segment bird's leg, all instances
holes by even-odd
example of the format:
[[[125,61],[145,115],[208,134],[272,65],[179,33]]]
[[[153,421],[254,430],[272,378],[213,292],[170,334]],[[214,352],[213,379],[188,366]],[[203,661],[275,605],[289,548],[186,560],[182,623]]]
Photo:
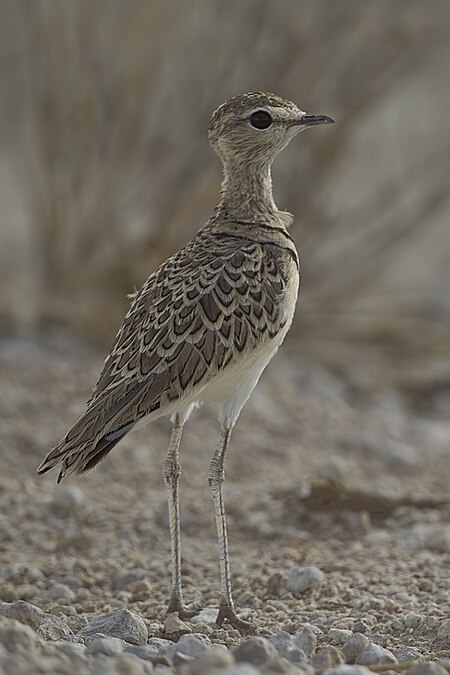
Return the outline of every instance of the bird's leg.
[[[208,478],[214,502],[215,516],[217,531],[220,567],[221,599],[216,623],[221,626],[226,618],[237,630],[245,631],[250,628],[250,624],[237,617],[232,597],[226,521],[222,490],[222,485],[224,478],[224,461],[231,434],[231,427],[223,427],[220,442],[210,464]]]
[[[181,576],[181,555],[180,532],[179,487],[179,480],[181,473],[181,467],[179,461],[179,449],[184,422],[178,413],[173,417],[173,425],[169,447],[163,466],[163,475],[168,494],[168,500],[169,522],[171,541],[172,579],[172,587],[170,600],[167,613],[177,612],[181,619],[190,618],[196,614],[198,610],[188,610],[183,603]]]

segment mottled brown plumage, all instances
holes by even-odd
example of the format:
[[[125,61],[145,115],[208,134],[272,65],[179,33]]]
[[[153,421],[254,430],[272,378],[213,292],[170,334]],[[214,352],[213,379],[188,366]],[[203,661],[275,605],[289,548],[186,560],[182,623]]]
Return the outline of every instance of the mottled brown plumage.
[[[154,272],[134,298],[83,415],[38,467],[40,474],[61,463],[59,480],[69,473],[83,473],[95,467],[130,430],[141,424],[169,414],[174,424],[171,443],[164,467],[164,475],[168,491],[174,568],[170,609],[186,615],[182,602],[180,567],[178,488],[179,473],[178,451],[183,425],[193,407],[200,402],[217,404],[222,431],[221,443],[211,463],[209,477],[215,505],[221,566],[222,597],[218,620],[219,625],[226,618],[241,629],[247,626],[236,616],[232,602],[222,493],[223,462],[232,427],[263,370],[280,345],[292,321],[299,283],[299,261],[295,246],[287,230],[292,216],[278,210],[273,200],[270,173],[271,162],[293,136],[308,125],[332,121],[324,116],[308,116],[291,103],[273,95],[258,93],[233,98],[213,114],[209,129],[210,142],[224,163],[222,197],[214,215],[185,248],[174,254]]]

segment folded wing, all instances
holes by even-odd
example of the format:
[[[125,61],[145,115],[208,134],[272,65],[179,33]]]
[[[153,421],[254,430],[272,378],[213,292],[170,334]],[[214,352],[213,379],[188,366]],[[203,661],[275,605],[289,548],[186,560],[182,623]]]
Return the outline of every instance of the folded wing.
[[[163,264],[149,279],[135,298],[121,327],[84,413],[61,441],[47,456],[38,468],[38,473],[44,473],[60,462],[62,466],[58,481],[71,472],[84,473],[97,465],[133,427],[141,419],[149,415],[157,416],[164,415],[170,404],[194,395],[232,361],[240,360],[247,349],[252,349],[265,340],[273,338],[283,325],[279,300],[285,288],[283,275],[269,249],[251,241],[237,242],[231,237],[216,238],[213,243],[206,240],[211,234],[202,230],[190,244]]]

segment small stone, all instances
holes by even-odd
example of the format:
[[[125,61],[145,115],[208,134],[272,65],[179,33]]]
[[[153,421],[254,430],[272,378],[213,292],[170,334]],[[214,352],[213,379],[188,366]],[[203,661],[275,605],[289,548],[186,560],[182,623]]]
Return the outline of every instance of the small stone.
[[[53,500],[53,504],[58,514],[66,515],[77,510],[85,500],[84,494],[78,487],[71,485],[64,485],[57,488],[54,493]]]
[[[181,620],[176,612],[168,614],[164,621],[164,633],[173,637],[180,636],[184,634],[191,633],[191,629],[186,623]]]
[[[25,624],[36,630],[44,618],[45,614],[39,607],[22,600],[18,600],[18,601],[11,603],[0,604],[0,614],[4,616],[16,619],[21,623]]]
[[[285,657],[288,651],[293,648],[294,644],[293,637],[292,635],[285,631],[280,631],[275,634],[268,639],[276,647],[277,651],[280,656]]]
[[[124,648],[124,652],[133,654],[139,658],[143,660],[152,662],[158,654],[159,650],[155,647],[148,645],[137,646],[135,645],[126,645]]]
[[[82,587],[77,590],[77,600],[78,602],[82,602],[90,599],[91,593],[87,588]],[[111,605],[113,601],[114,600],[111,600]]]
[[[301,639],[298,643],[295,637],[285,631],[280,631],[268,639],[275,647],[280,657],[294,663],[305,662],[307,657],[305,651],[297,645],[301,643]]]
[[[177,641],[176,646],[175,653],[181,653],[191,657],[195,657],[202,653],[207,649],[207,645],[205,643],[205,638],[202,634],[201,638],[196,635],[184,635]]]
[[[355,665],[339,665],[334,668],[325,670],[322,675],[372,675],[372,671],[365,666]]]
[[[421,461],[421,455],[418,450],[414,447],[393,439],[386,439],[386,442],[379,448],[380,450],[381,459],[384,459],[389,466],[398,471],[402,470],[406,471],[415,469]]]
[[[335,628],[330,628],[327,634],[327,638],[332,642],[339,645],[343,645],[351,638],[353,634],[351,630]]]
[[[197,656],[193,662],[189,665],[188,672],[189,675],[211,675],[215,670],[219,670],[229,668],[233,665],[234,661],[232,653],[222,646],[217,645],[210,648]]]
[[[295,646],[300,649],[305,653],[307,658],[310,659],[315,651],[317,643],[317,637],[311,628],[305,626],[302,630],[296,633],[294,637]]]
[[[117,656],[123,652],[123,645],[122,640],[118,639],[118,638],[102,636],[98,635],[89,640],[86,640],[86,653],[91,655],[102,654],[109,656]]]
[[[114,578],[113,583],[113,590],[124,590],[130,585],[136,582],[141,580],[148,579],[150,575],[149,571],[141,568],[136,568],[132,569],[126,569],[121,572]]]
[[[201,609],[191,620],[191,623],[198,624],[202,624],[215,625],[219,609],[218,607],[209,607]]]
[[[288,650],[287,654],[281,658],[291,663],[299,664],[302,668],[307,666],[308,660],[306,655],[303,650],[294,646],[292,649]]]
[[[174,665],[171,659],[165,655],[163,654],[159,655],[158,653],[152,660],[153,665],[158,666],[160,665],[166,667],[171,667]]]
[[[440,636],[442,637],[437,636],[431,643],[432,647],[435,652],[448,651],[450,650],[450,635],[446,635],[448,636]]]
[[[439,664],[432,662],[427,662],[418,664],[410,668],[406,671],[406,675],[448,675],[447,670]]]
[[[33,659],[25,664],[23,659],[15,657],[13,668],[6,665],[4,672],[9,675],[13,673],[16,675],[27,675],[31,673],[43,673],[47,674],[64,673],[62,666],[63,656],[57,653],[48,656],[41,653]]]
[[[37,596],[39,592],[37,588],[31,584],[20,584],[16,589],[17,595],[19,599],[25,600],[29,600],[33,599]]]
[[[24,567],[23,571],[26,578],[32,584],[43,579],[44,576],[41,570],[35,566],[29,565]]]
[[[404,646],[393,652],[398,662],[403,662],[416,660],[422,658],[422,654],[416,649],[408,646]]]
[[[83,656],[86,652],[86,646],[82,643],[77,643],[69,642],[65,640],[59,640],[52,643],[57,649],[69,657]]]
[[[278,674],[285,675],[314,675],[315,672],[313,667],[305,661],[301,663],[291,663],[285,658],[279,657],[269,662],[265,671],[266,672],[274,675]]]
[[[344,655],[342,651],[336,647],[332,646],[325,646],[320,649],[313,657],[313,664],[315,669],[325,670],[344,663],[345,659]]]
[[[422,615],[414,613],[409,613],[406,617],[404,621],[406,627],[416,629],[418,629],[421,625],[425,619]]]
[[[145,597],[149,596],[152,591],[152,587],[148,579],[141,579],[136,581],[129,584],[127,588],[133,595],[133,597],[139,596],[141,597]]]
[[[72,631],[72,632],[76,633],[78,632],[88,625],[88,620],[84,617],[80,615],[77,615],[73,617],[67,618],[67,624]]]
[[[209,637],[213,635],[217,629],[217,625],[216,624],[212,625],[204,623],[196,623],[195,626],[195,630],[197,634],[200,634],[204,636],[208,636]]]
[[[359,665],[363,665],[367,666],[388,663],[397,663],[397,659],[392,652],[374,643],[370,643],[359,655],[356,659],[355,663]]]
[[[9,603],[16,601],[19,599],[19,595],[16,590],[16,589],[11,586],[7,586],[3,588],[0,588],[0,599],[1,599],[6,602]]]
[[[58,617],[50,614],[45,614],[37,630],[38,636],[46,640],[56,641],[68,636],[72,636],[72,631],[68,625]]]
[[[273,595],[280,595],[282,592],[287,591],[297,594],[302,594],[306,592],[316,590],[321,587],[325,580],[325,575],[317,566],[304,566],[291,568],[277,573],[270,578],[268,582],[268,592]]]
[[[54,600],[62,599],[71,600],[75,600],[75,595],[73,591],[66,584],[60,583],[56,583],[51,586],[48,592],[49,597]]]
[[[343,457],[337,456],[331,456],[329,459],[323,460],[315,466],[315,471],[318,477],[325,479],[328,482],[338,483],[345,485],[348,480],[348,476],[353,468],[352,463]]]
[[[450,619],[446,619],[440,623],[437,633],[438,637],[450,637]]]
[[[143,675],[150,671],[145,667],[149,665],[131,653],[122,653],[115,661],[114,666],[114,670],[111,671],[111,675],[112,673],[120,675]],[[106,671],[102,668],[100,672],[104,673]]]
[[[450,553],[450,526],[432,526],[426,533],[424,538],[426,544],[432,549],[444,553]]]
[[[369,640],[363,633],[355,632],[343,646],[342,649],[345,657],[346,663],[353,664],[357,658],[361,653],[369,644]]]
[[[4,646],[6,650],[14,654],[18,652],[23,652],[28,655],[34,651],[36,643],[38,640],[36,635],[32,629],[27,625],[21,623],[14,619],[0,617],[0,644]]]
[[[81,637],[88,637],[96,634],[101,633],[107,636],[119,638],[131,644],[144,645],[147,641],[148,634],[145,623],[140,616],[125,609],[121,609],[99,617],[90,622],[87,626],[76,634]]]
[[[174,667],[175,665],[178,670],[181,666],[188,664],[194,660],[194,657],[183,653],[184,652],[175,652],[174,656],[172,660]]]
[[[257,666],[265,664],[278,656],[276,648],[268,639],[261,637],[250,637],[236,647],[233,653],[234,657],[237,662],[246,662]]]
[[[71,575],[65,575],[67,576],[60,577],[58,580],[59,583],[63,583],[72,588],[79,589],[82,585],[82,584],[79,578],[75,576]]]
[[[151,647],[157,651],[162,653],[173,647],[173,641],[157,637],[149,638],[147,645]]]
[[[398,634],[403,632],[405,627],[404,628],[404,624],[398,619],[394,619],[390,622],[390,626],[391,630],[394,634],[396,633]]]

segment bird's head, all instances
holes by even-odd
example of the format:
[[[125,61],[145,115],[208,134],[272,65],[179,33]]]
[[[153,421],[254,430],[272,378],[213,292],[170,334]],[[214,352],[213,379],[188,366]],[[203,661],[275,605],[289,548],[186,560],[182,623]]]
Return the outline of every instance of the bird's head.
[[[335,122],[332,118],[326,115],[310,115],[301,110],[293,103],[272,94],[256,92],[234,97],[222,105],[213,113],[209,127],[209,137],[211,145],[224,162],[236,161],[270,165],[279,152],[301,131],[311,126]]]

